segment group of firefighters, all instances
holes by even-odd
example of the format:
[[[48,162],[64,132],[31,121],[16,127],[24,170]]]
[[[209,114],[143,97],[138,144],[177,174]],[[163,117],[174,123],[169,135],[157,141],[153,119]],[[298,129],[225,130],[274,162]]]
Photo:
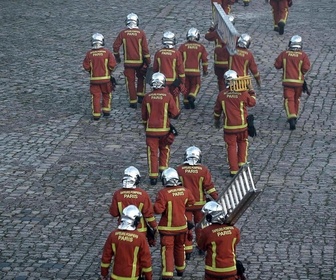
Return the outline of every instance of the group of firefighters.
[[[186,265],[185,261],[189,259],[193,250],[193,241],[196,242],[199,253],[206,252],[205,263],[205,279],[244,279],[243,269],[236,257],[236,246],[240,239],[239,230],[232,225],[225,224],[225,214],[220,204],[216,203],[218,196],[208,168],[201,163],[201,150],[193,145],[185,151],[185,162],[175,169],[169,167],[170,147],[177,132],[169,119],[177,119],[181,113],[180,97],[182,93],[184,110],[195,109],[195,101],[201,87],[201,76],[208,75],[208,54],[204,46],[199,41],[201,32],[196,28],[189,28],[186,37],[187,41],[177,49],[175,34],[170,31],[164,32],[162,38],[162,48],[156,52],[152,64],[145,32],[139,28],[139,17],[133,13],[126,16],[126,28],[119,33],[113,44],[113,53],[104,47],[104,35],[96,32],[92,37],[92,49],[88,51],[83,62],[84,69],[90,73],[90,91],[92,98],[93,120],[98,121],[102,116],[107,117],[111,115],[111,101],[114,82],[110,75],[121,61],[120,48],[123,49],[125,83],[129,98],[130,109],[141,105],[141,116],[146,136],[148,171],[151,185],[156,185],[160,179],[164,188],[159,191],[153,206],[149,196],[139,185],[141,176],[138,169],[133,166],[125,169],[122,188],[114,193],[110,209],[111,215],[119,218],[118,228],[109,235],[104,248],[101,266],[101,274],[103,279],[152,279],[151,259],[149,246],[155,246],[157,234],[160,234],[161,253],[161,280],[173,279],[174,269],[178,276],[182,276]],[[206,40],[215,42],[214,55],[214,72],[217,78],[219,92],[213,110],[215,127],[220,128],[221,116],[223,121],[224,139],[226,145],[230,174],[232,178],[247,161],[248,136],[255,136],[253,125],[246,109],[256,105],[256,95],[251,82],[247,82],[243,89],[237,87],[239,81],[248,77],[251,72],[258,87],[261,87],[261,78],[253,54],[249,49],[251,42],[251,35],[241,33],[236,44],[236,54],[230,55],[224,42],[217,32],[217,26],[211,26],[205,36]],[[302,39],[299,35],[291,36],[287,50],[281,52],[275,60],[274,67],[282,70],[284,106],[290,130],[295,130],[299,111],[300,98],[303,90],[304,76],[310,69],[310,64],[307,54],[302,51]],[[291,2],[288,0],[270,0],[273,10],[275,29],[282,36]],[[151,92],[146,93],[146,80],[151,64],[154,73],[150,75]],[[225,11],[229,14],[234,1],[219,1]],[[204,217],[211,225],[203,229],[196,226]],[[162,216],[159,223],[155,220],[154,213]],[[111,275],[107,275],[113,257],[113,263]],[[192,225],[196,225],[194,241]],[[234,18],[230,16],[230,21],[234,24]]]

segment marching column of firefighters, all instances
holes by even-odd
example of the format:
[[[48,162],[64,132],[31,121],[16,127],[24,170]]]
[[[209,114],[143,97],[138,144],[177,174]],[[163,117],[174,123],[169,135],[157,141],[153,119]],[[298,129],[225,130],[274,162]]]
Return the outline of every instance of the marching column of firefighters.
[[[139,17],[132,12],[125,17],[126,28],[119,33],[113,44],[113,52],[105,48],[105,38],[101,33],[94,33],[91,39],[92,47],[86,54],[83,64],[84,69],[90,73],[90,91],[92,98],[92,117],[94,121],[111,115],[112,92],[115,88],[116,82],[112,75],[118,63],[121,63],[120,47],[123,51],[124,72],[129,103],[129,107],[137,109],[137,104],[141,104],[141,117],[146,137],[148,172],[151,186],[161,181],[163,188],[158,191],[154,201],[141,186],[141,176],[137,167],[131,166],[125,169],[121,188],[114,192],[110,208],[110,214],[118,219],[117,229],[111,232],[104,245],[101,263],[101,279],[127,279],[131,280],[146,279],[153,279],[152,265],[150,247],[156,246],[156,240],[160,239],[161,265],[161,280],[172,280],[175,272],[177,276],[182,276],[194,250],[200,255],[205,255],[205,268],[204,279],[246,279],[244,274],[245,268],[237,258],[236,247],[240,240],[240,232],[237,227],[225,223],[226,213],[220,204],[216,202],[219,197],[209,169],[202,162],[202,152],[197,146],[191,146],[186,149],[183,163],[175,168],[169,167],[170,149],[177,132],[169,119],[177,119],[181,113],[179,94],[183,94],[183,109],[196,109],[195,101],[200,92],[202,76],[208,75],[208,53],[204,45],[198,42],[200,38],[200,31],[194,27],[187,30],[186,41],[178,49],[175,33],[168,31],[164,32],[162,38],[163,47],[154,54],[153,68],[145,32],[139,28]],[[205,36],[206,40],[215,42],[213,61],[218,85],[218,95],[213,109],[214,127],[220,129],[222,117],[223,138],[226,145],[229,176],[234,177],[242,166],[247,163],[248,153],[248,137],[257,136],[253,123],[254,115],[249,115],[247,108],[255,106],[257,100],[249,72],[251,72],[259,89],[261,85],[261,79],[257,64],[252,53],[249,49],[252,39],[249,34],[241,34],[236,40],[236,54],[230,54],[223,39],[219,36],[216,25],[212,24]],[[299,114],[300,97],[303,91],[309,92],[303,76],[310,70],[310,62],[307,54],[302,49],[302,38],[298,35],[293,35],[289,41],[288,48],[280,53],[273,64],[276,69],[282,69],[282,79],[284,106],[290,130],[295,130]],[[293,3],[288,0],[270,0],[274,17],[274,30],[283,35],[289,8]],[[221,4],[225,12],[229,14],[235,1],[212,1]],[[203,218],[210,225],[202,229],[198,226]],[[146,78],[152,90],[146,93]],[[229,15],[230,22],[234,25],[234,17]],[[243,5],[248,7],[249,1],[245,0]],[[155,214],[161,216],[158,223]]]

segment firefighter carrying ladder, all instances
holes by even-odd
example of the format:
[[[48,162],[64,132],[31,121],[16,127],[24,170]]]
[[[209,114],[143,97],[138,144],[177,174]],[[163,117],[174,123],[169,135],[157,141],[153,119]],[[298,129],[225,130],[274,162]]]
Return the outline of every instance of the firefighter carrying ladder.
[[[227,214],[225,221],[225,223],[230,225],[234,225],[251,204],[262,191],[256,189],[253,180],[250,168],[248,162],[240,168],[240,169],[229,184],[224,190],[217,201],[223,208],[225,213]],[[209,225],[205,218],[203,218],[198,226],[202,226],[200,227],[203,228]]]

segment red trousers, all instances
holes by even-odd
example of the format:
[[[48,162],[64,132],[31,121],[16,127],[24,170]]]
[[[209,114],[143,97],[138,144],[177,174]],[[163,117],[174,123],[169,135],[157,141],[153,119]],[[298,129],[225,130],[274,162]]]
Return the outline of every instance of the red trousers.
[[[111,111],[111,105],[112,89],[112,85],[109,81],[108,83],[98,84],[90,84],[90,91],[92,99],[92,113],[93,117],[100,117],[101,115],[101,111],[105,112],[106,113],[110,113]]]
[[[190,96],[194,97],[196,99],[197,96],[200,90],[201,84],[201,77],[199,76],[194,76],[186,75],[185,81],[186,93],[184,94],[184,98],[183,103],[185,104],[189,104],[187,97]]]
[[[220,92],[226,88],[225,84],[224,75],[225,72],[228,71],[228,68],[217,67],[215,64],[214,68],[214,72],[217,77],[218,88]]]
[[[196,228],[197,223],[199,223],[202,219],[204,215],[201,211],[201,209],[196,209],[198,210],[186,211],[186,216],[188,221],[193,221],[195,225],[195,229],[196,241],[197,239],[198,241],[201,230],[201,228]],[[191,240],[186,239],[185,244],[185,252],[187,253],[191,253],[193,250],[193,241]]]
[[[302,93],[302,87],[288,87],[284,86],[283,90],[284,100],[284,106],[286,113],[286,115],[288,119],[293,118],[297,118],[297,117],[299,113],[300,104],[300,100]]]
[[[162,271],[161,273],[163,278],[173,278],[174,266],[178,272],[183,272],[186,266],[185,263],[185,256],[184,247],[186,235],[185,231],[176,235],[160,235],[161,245],[161,251]]]
[[[137,96],[139,96],[143,97],[145,94],[146,89],[145,86],[145,76],[141,71],[141,67],[125,67],[124,71],[126,86],[127,91],[129,95],[129,103],[132,104],[137,103]],[[136,80],[137,77],[137,82]]]
[[[224,133],[224,140],[226,144],[228,161],[229,163],[230,173],[234,175],[238,172],[239,168],[247,162],[248,139],[248,132],[246,129],[246,131],[235,133]]]
[[[146,137],[147,153],[147,157],[149,172],[149,177],[152,178],[157,178],[158,176],[159,171],[162,171],[169,167],[170,151],[170,146],[165,144],[163,140],[163,137]]]
[[[270,0],[270,4],[272,7],[273,19],[274,23],[274,27],[277,27],[279,22],[281,21],[285,23],[286,23],[288,15],[288,0]]]

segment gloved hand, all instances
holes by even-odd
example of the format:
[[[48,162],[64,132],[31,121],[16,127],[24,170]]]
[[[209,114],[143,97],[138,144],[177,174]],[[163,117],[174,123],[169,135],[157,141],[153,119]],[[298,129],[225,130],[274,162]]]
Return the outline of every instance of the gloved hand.
[[[208,75],[208,71],[203,71],[203,76],[207,76]]]
[[[172,95],[174,96],[178,96],[180,92],[180,91],[179,87],[177,87],[173,90]]]
[[[116,54],[114,55],[116,60],[116,61],[118,64],[122,62],[121,61],[120,54]]]
[[[261,88],[261,80],[260,79],[256,79],[256,82],[259,89]]]
[[[101,280],[108,280],[108,276],[102,276],[101,274],[100,279]]]
[[[255,129],[254,122],[254,115],[251,114],[247,116],[248,131],[248,135],[251,137],[253,137],[257,136],[256,127]]]
[[[146,235],[149,246],[152,247],[156,246],[156,240],[158,235],[158,231],[157,228],[153,229],[151,227],[147,226],[147,233]]]
[[[181,83],[181,80],[178,78],[177,78],[173,81],[172,86],[177,87],[179,87]]]
[[[304,79],[304,82],[302,86],[302,91],[305,93],[307,93],[308,97],[311,93],[309,89],[306,81]]]
[[[146,75],[148,66],[144,63],[140,70],[141,73],[144,77]]]
[[[188,230],[187,235],[187,240],[192,241],[193,241],[193,237],[192,230]]]
[[[111,75],[110,79],[112,86],[112,90],[114,91],[116,87],[117,83],[115,78],[112,76]]]
[[[220,120],[215,120],[214,123],[215,128],[220,129]]]
[[[292,0],[288,0],[288,7],[291,7],[293,3],[292,4]]]
[[[179,87],[180,91],[183,95],[186,95],[187,93],[187,89],[183,83],[181,83]]]

